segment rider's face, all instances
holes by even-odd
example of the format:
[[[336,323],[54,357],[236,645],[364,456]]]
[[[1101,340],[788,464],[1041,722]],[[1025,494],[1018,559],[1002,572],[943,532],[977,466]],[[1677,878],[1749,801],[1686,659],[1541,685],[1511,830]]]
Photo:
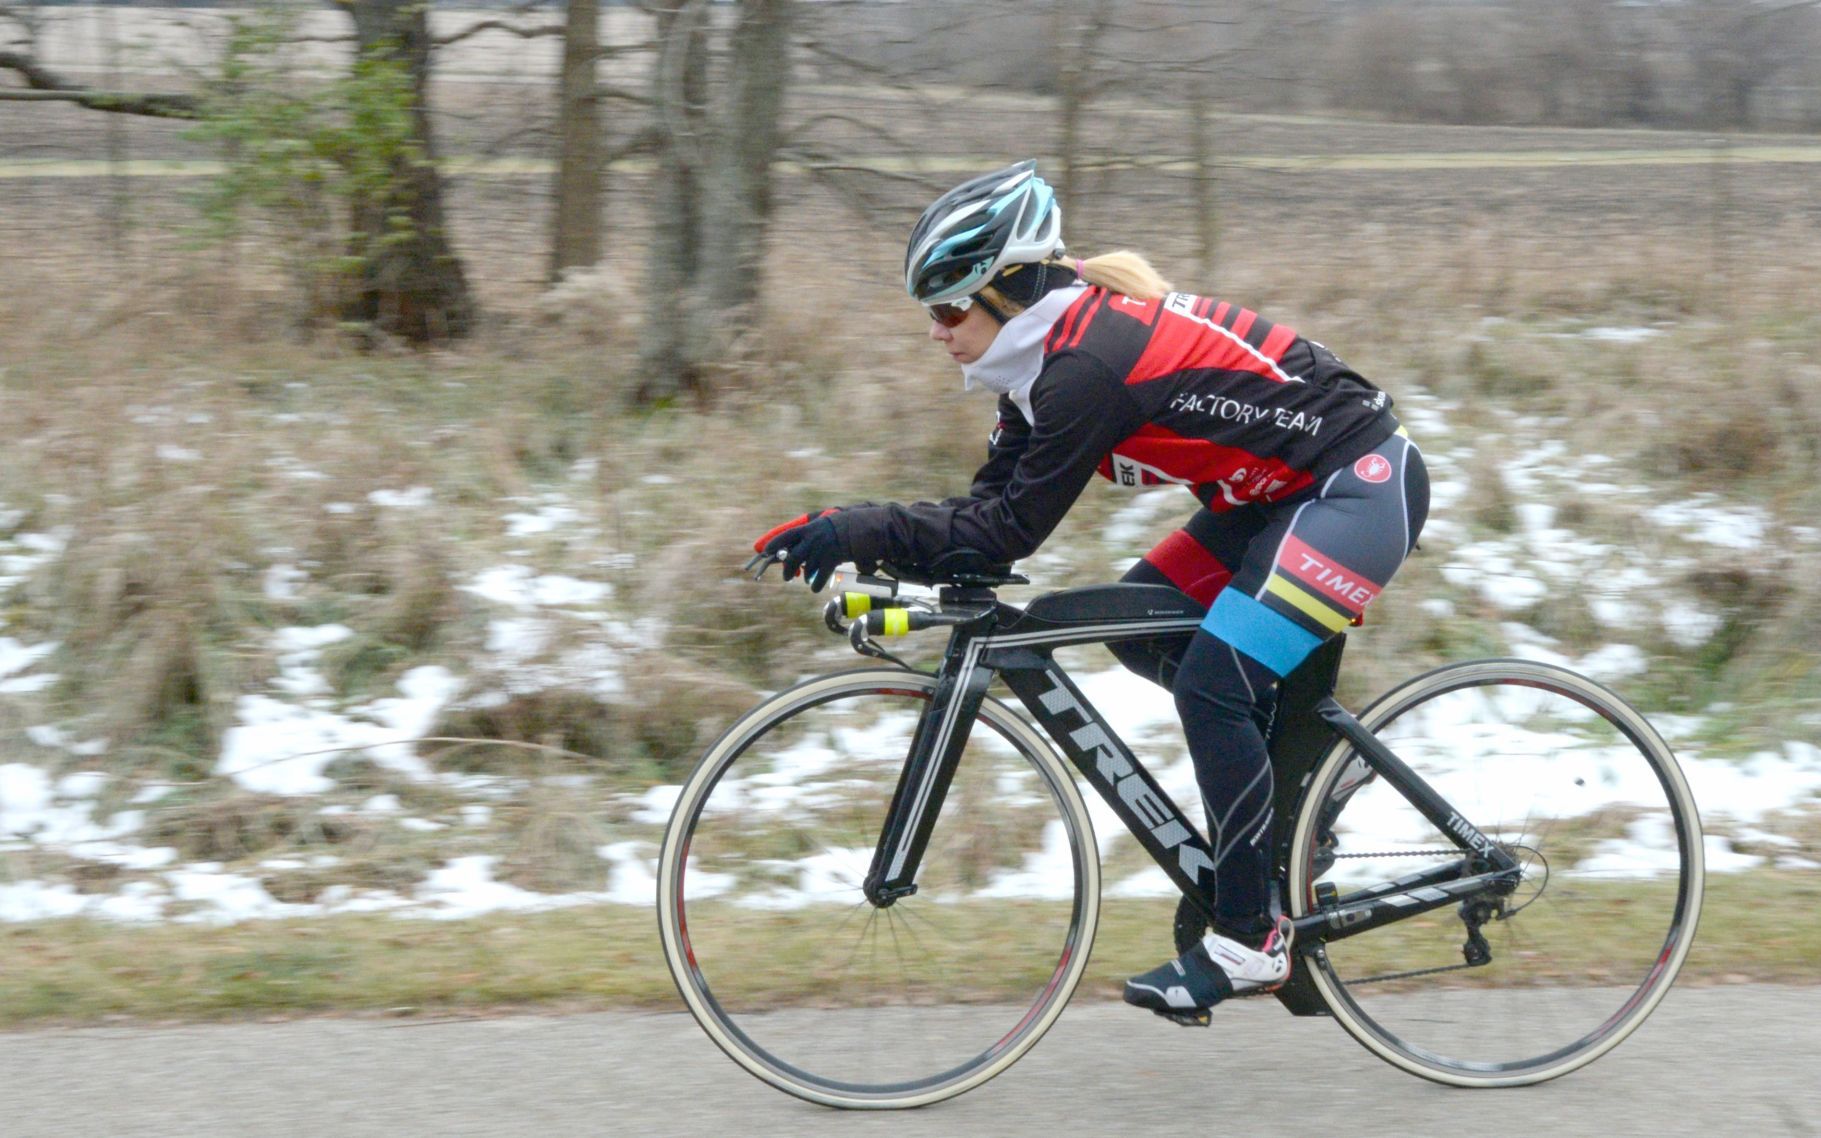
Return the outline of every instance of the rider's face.
[[[1001,326],[984,309],[980,304],[976,303],[966,310],[964,320],[951,328],[931,319],[929,337],[943,347],[957,364],[972,364],[982,356],[995,340]]]

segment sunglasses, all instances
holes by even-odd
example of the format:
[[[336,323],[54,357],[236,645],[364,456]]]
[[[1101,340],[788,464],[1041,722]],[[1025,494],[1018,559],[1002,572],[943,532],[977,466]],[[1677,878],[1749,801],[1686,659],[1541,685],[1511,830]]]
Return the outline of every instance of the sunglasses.
[[[965,320],[967,313],[973,305],[973,299],[969,297],[962,297],[951,303],[925,304],[926,309],[932,320],[946,328],[955,328]]]

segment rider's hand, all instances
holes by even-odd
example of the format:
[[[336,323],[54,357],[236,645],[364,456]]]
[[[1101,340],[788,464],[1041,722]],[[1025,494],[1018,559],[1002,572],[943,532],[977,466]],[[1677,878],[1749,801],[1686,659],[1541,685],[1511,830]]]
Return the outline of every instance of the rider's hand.
[[[849,557],[833,522],[824,513],[813,519],[776,532],[759,551],[764,554],[783,557],[783,580],[791,580],[801,572],[812,592],[820,592],[826,585],[836,567]]]
[[[838,507],[815,510],[773,527],[760,536],[753,544],[754,553],[765,553],[770,543],[777,537],[791,530],[808,525],[812,521],[829,515],[837,511]]]

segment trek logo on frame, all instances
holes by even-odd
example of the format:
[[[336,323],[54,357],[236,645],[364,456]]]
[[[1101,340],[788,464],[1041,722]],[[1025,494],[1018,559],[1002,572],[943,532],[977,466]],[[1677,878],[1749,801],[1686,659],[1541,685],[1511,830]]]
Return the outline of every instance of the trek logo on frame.
[[[1104,729],[1058,679],[1052,689],[1040,697],[1044,710],[1058,717],[1065,711],[1072,711],[1085,725],[1069,733],[1070,740],[1080,749],[1093,755],[1097,772],[1113,786],[1120,799],[1150,831],[1153,838],[1166,848],[1176,847],[1179,867],[1191,880],[1199,882],[1201,869],[1212,874],[1216,867],[1207,853],[1189,842],[1193,832],[1136,772],[1130,762],[1116,750]]]

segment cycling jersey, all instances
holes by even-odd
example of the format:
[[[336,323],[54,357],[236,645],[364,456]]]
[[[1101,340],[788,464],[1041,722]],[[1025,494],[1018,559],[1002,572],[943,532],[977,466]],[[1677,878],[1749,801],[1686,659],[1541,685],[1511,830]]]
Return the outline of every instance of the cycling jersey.
[[[1013,562],[1037,550],[1097,472],[1120,486],[1183,484],[1212,512],[1290,499],[1388,439],[1398,427],[1389,398],[1324,347],[1237,305],[1178,292],[1149,302],[1090,286],[1050,326],[1034,383],[1001,397],[988,457],[966,498],[846,511],[833,518],[855,560],[924,564],[955,548],[973,548],[995,562]]]

